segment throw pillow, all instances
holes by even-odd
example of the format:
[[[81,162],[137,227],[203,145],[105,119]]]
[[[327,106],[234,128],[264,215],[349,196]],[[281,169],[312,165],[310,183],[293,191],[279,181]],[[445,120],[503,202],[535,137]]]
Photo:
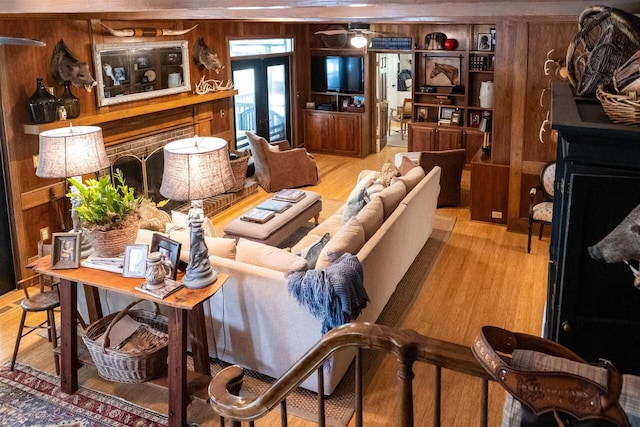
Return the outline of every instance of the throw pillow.
[[[380,174],[380,178],[382,182],[385,187],[389,186],[391,182],[391,179],[399,174],[398,170],[392,162],[387,162],[382,165]]]
[[[183,226],[188,230],[189,229],[188,222],[188,215],[184,213],[176,211],[171,211],[171,222],[176,225]],[[202,226],[205,236],[209,236],[213,237],[217,236],[214,226],[209,218],[205,216],[205,219]]]
[[[263,267],[282,272],[293,271],[303,271],[307,270],[307,261],[302,257],[278,248],[242,238],[240,238],[237,244],[237,249],[236,260],[242,262],[253,265]]]
[[[140,218],[139,228],[155,231],[164,231],[164,225],[171,220],[170,216],[165,212],[159,209],[156,204],[146,199],[144,199],[138,210]]]
[[[418,164],[410,159],[410,158],[406,156],[402,156],[401,164],[400,164],[399,168],[399,172],[401,176],[403,176],[407,174],[410,170],[418,166]]]
[[[326,245],[329,241],[330,237],[329,233],[325,233],[322,237],[312,244],[296,254],[306,259],[308,269],[314,269],[321,251]]]
[[[426,175],[424,171],[421,167],[417,166],[409,170],[405,175],[393,178],[392,185],[397,181],[400,181],[404,183],[408,194]]]
[[[330,263],[330,259],[329,255],[336,256],[345,253],[350,253],[355,255],[364,245],[365,241],[365,236],[363,227],[359,220],[353,216],[346,224],[341,227],[322,250],[316,264],[316,269],[321,269],[327,267]]]
[[[373,178],[369,176],[358,182],[351,192],[347,200],[342,218],[342,224],[345,224],[349,219],[357,214],[365,205],[367,201],[366,199],[367,189],[373,182]]]

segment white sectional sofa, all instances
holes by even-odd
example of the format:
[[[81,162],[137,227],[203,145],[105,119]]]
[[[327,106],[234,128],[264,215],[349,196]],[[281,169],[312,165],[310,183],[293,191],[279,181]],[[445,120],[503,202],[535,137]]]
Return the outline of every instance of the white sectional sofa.
[[[211,264],[217,271],[229,274],[229,278],[218,292],[205,305],[209,350],[210,356],[277,378],[285,372],[321,338],[321,319],[315,318],[288,293],[287,280],[283,271],[258,265],[237,260],[241,257],[239,243],[237,259],[230,259],[228,241],[223,249],[215,250],[216,242],[209,243]],[[399,179],[380,194],[379,200],[374,199],[355,217],[359,219],[342,225],[342,208],[311,231],[291,252],[319,239],[327,231],[332,238],[321,254],[318,263],[327,263],[326,257],[331,248],[355,248],[364,271],[364,285],[370,301],[357,320],[375,322],[401,279],[431,234],[439,191],[440,168],[436,167],[425,176],[421,167]],[[334,356],[333,365],[330,371],[325,369],[324,393],[331,394],[343,376],[354,356],[354,351],[342,351]],[[105,314],[120,309],[128,302],[126,298],[112,294],[101,298]],[[312,374],[301,386],[317,392],[317,376]],[[150,233],[140,233],[140,241],[150,240]],[[190,246],[183,244],[182,258],[189,257],[184,251]],[[80,289],[79,298],[82,307],[82,293]]]

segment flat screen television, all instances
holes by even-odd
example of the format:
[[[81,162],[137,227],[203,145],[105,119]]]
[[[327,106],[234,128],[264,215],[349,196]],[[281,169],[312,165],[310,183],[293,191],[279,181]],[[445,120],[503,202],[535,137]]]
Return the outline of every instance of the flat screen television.
[[[312,56],[311,63],[311,83],[312,91],[317,92],[364,93],[364,58],[359,56],[358,57],[344,56]]]

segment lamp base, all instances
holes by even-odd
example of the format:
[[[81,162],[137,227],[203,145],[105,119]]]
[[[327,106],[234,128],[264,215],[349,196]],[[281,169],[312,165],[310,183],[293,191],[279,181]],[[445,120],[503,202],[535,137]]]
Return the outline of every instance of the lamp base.
[[[217,279],[218,273],[210,267],[207,271],[188,271],[183,278],[182,282],[184,286],[190,289],[198,289],[203,288],[213,283]]]

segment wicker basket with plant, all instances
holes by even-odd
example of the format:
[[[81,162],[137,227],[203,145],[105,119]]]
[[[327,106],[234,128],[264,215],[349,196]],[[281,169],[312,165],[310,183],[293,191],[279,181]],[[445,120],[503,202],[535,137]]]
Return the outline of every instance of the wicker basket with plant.
[[[134,194],[134,189],[126,185],[121,171],[117,170],[114,177],[118,184],[112,184],[110,176],[104,176],[98,179],[88,179],[84,185],[76,179],[70,177],[69,181],[73,187],[71,192],[66,195],[72,200],[72,207],[86,231],[96,256],[109,257],[121,255],[127,245],[135,242],[140,218],[138,212],[140,201]]]

